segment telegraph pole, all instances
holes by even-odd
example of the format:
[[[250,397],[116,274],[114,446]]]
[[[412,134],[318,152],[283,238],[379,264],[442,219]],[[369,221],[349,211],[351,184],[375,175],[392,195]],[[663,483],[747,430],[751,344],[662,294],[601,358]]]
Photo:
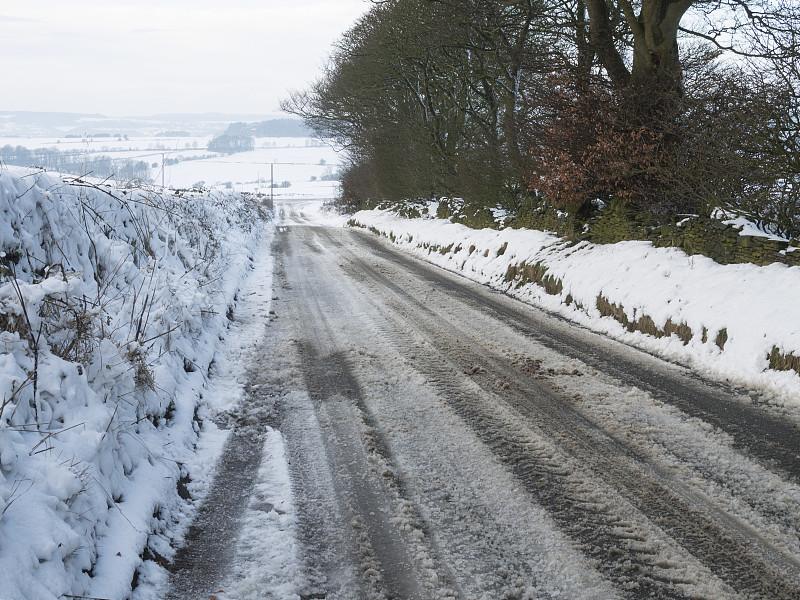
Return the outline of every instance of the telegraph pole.
[[[274,163],[275,162],[271,163],[270,176],[271,183],[270,188],[270,202],[272,203],[274,200]]]
[[[162,153],[162,189],[166,188],[165,187],[165,153]]]

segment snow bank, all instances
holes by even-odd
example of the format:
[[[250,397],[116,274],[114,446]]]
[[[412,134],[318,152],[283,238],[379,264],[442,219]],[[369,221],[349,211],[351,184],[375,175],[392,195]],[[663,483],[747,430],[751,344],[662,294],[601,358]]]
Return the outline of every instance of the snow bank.
[[[155,560],[171,557],[170,538],[193,509],[187,472],[204,427],[202,399],[207,373],[228,322],[226,314],[249,267],[266,213],[237,194],[210,193],[180,196],[137,189],[123,189],[21,168],[2,168],[0,176],[0,484],[0,599],[56,599],[65,595],[119,599],[128,597],[144,555]]]
[[[750,264],[720,265],[703,256],[689,256],[675,248],[654,248],[650,242],[624,242],[608,245],[596,245],[585,242],[573,245],[549,233],[524,229],[476,230],[445,220],[430,218],[406,219],[390,211],[375,210],[356,213],[350,223],[383,235],[426,260],[474,280],[502,290],[532,304],[560,314],[580,324],[701,371],[713,377],[765,390],[775,403],[800,406],[800,378],[796,372],[770,370],[768,357],[774,350],[785,356],[800,357],[800,311],[796,310],[800,289],[800,268],[777,264],[761,267]],[[661,337],[631,330],[622,323],[645,322],[648,316]],[[524,264],[546,274],[547,281],[518,278]],[[664,333],[665,327],[685,325],[684,339]],[[602,315],[599,304],[611,305],[618,318]]]

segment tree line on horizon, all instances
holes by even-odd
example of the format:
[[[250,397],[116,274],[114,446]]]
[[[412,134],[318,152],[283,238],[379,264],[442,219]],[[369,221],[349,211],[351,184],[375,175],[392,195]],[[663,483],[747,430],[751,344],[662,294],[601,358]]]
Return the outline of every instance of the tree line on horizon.
[[[236,122],[229,125],[224,133],[231,136],[270,137],[293,137],[297,138],[308,137],[313,133],[304,125],[303,121],[294,118],[288,119],[272,119],[259,122]]]
[[[45,169],[45,170],[71,174],[77,176],[90,176],[103,179],[114,178],[120,181],[132,182],[151,183],[150,165],[146,161],[126,158],[117,159],[104,155],[88,154],[82,150],[61,150],[54,148],[40,148],[30,149],[20,145],[14,146],[7,144],[0,148],[0,164],[4,164]]]
[[[457,197],[474,206],[499,206],[513,213],[534,202],[578,214],[589,214],[610,202],[626,206],[658,223],[682,214],[710,214],[717,206],[747,216],[775,233],[800,236],[800,100],[800,4],[792,0],[377,0],[338,42],[320,78],[282,103],[285,111],[301,116],[318,135],[334,139],[348,149],[349,163],[342,177],[342,202],[355,208],[383,201],[408,202],[430,198]]]

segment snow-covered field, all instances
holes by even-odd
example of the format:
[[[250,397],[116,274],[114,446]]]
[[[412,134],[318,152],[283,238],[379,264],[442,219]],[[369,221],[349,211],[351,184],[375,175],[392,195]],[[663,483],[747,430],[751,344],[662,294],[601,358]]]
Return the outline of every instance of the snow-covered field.
[[[161,136],[84,138],[0,137],[0,145],[22,146],[32,150],[40,148],[82,152],[89,158],[107,156],[115,160],[124,159],[147,162],[150,166],[150,176],[155,185],[176,189],[199,187],[269,194],[271,176],[276,186],[272,191],[275,198],[333,198],[338,194],[339,182],[335,176],[342,162],[342,155],[328,144],[312,138],[255,138],[255,150],[226,155],[205,150],[213,136]]]
[[[268,211],[236,193],[221,191],[177,195],[160,190],[127,189],[72,180],[30,169],[3,167],[0,173],[0,323],[0,597],[4,600],[73,597],[122,598],[130,596],[132,580],[165,577],[155,565],[161,556],[169,558],[210,477],[224,437],[208,419],[211,408],[204,400],[216,354],[222,349],[239,288],[258,254],[263,258],[271,233]],[[217,388],[214,403],[225,402]],[[141,554],[150,559],[142,570]]]
[[[185,161],[166,167],[165,183],[168,187],[181,188],[191,187],[202,181],[205,187],[223,187],[228,184],[237,191],[260,192],[269,195],[270,178],[273,177],[276,186],[273,190],[274,198],[333,198],[338,194],[339,184],[338,179],[322,179],[334,175],[339,169],[341,157],[332,147],[314,140],[303,138],[255,138],[255,150],[228,155],[221,155],[203,160]],[[156,183],[160,182],[160,166],[152,172]]]
[[[408,219],[386,210],[361,211],[352,218],[360,226],[375,230],[423,259],[558,314],[584,326],[684,364],[715,378],[763,390],[771,403],[800,406],[800,376],[795,372],[770,370],[768,356],[776,346],[783,355],[800,356],[800,311],[796,310],[800,294],[800,268],[777,264],[761,267],[750,264],[720,265],[703,256],[689,256],[677,249],[653,247],[649,242],[624,242],[611,245],[570,244],[549,233],[524,229],[476,230],[445,220],[428,217]],[[676,325],[684,323],[692,330],[687,344],[675,335],[657,337],[629,330],[611,316],[602,316],[597,305],[600,296],[623,310],[630,322],[648,315],[662,332],[668,320]],[[523,264],[544,267],[548,276],[561,280],[563,288],[553,295],[533,282],[508,281],[509,268]],[[717,342],[720,332],[728,336],[721,349]],[[433,204],[427,214],[437,214]]]

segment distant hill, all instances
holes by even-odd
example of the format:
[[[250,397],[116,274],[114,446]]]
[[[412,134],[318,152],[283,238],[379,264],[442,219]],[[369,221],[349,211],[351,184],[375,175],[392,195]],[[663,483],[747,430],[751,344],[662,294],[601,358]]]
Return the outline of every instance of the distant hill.
[[[186,132],[193,136],[217,135],[231,123],[236,121],[253,122],[278,116],[272,113],[258,114],[210,113],[196,114],[168,114],[119,117],[94,114],[0,110],[0,136],[42,137],[83,136],[105,133],[135,136],[143,135],[152,136],[166,132]],[[308,135],[304,132],[301,137]]]
[[[313,137],[313,132],[304,126],[303,122],[298,119],[275,119],[252,123],[240,122],[230,124],[225,133],[230,136],[273,137]]]
[[[108,118],[100,114],[90,114],[59,112],[50,113],[27,111],[0,111],[0,135],[38,136],[55,135],[62,135],[65,131],[75,128],[88,121],[101,121]]]

